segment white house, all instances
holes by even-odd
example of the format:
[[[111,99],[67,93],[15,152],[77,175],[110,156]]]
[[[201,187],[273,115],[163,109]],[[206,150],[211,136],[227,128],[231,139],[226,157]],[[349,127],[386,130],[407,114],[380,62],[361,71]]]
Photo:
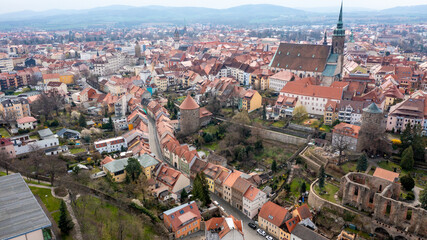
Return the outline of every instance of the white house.
[[[287,97],[299,98],[297,105],[301,105],[305,107],[307,113],[317,115],[324,115],[325,106],[328,101],[333,101],[338,102],[342,99],[343,93],[343,87],[329,87],[317,85],[313,85],[306,80],[301,80],[297,81],[288,82],[279,93]]]
[[[334,127],[332,137],[332,146],[342,147],[346,146],[347,149],[354,151],[356,151],[359,133],[360,129],[360,126],[344,123],[340,123]]]
[[[117,138],[112,138],[104,140],[94,142],[95,148],[97,151],[101,153],[106,152],[111,153],[109,152],[121,151],[122,148],[127,148],[127,144],[125,139],[122,137],[115,137]]]
[[[24,117],[16,120],[18,128],[21,129],[34,129],[37,125],[37,120],[33,117]]]
[[[243,213],[251,219],[255,217],[258,213],[261,208],[267,201],[267,194],[259,189],[251,185],[243,196]]]

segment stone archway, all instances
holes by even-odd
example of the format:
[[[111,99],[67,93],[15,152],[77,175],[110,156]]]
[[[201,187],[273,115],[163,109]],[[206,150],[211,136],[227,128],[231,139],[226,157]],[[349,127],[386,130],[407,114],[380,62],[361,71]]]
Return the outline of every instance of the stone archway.
[[[393,239],[396,240],[407,240],[405,237],[401,236],[397,236]]]
[[[384,228],[380,227],[379,227],[375,229],[375,239],[382,240],[393,240],[393,238]]]

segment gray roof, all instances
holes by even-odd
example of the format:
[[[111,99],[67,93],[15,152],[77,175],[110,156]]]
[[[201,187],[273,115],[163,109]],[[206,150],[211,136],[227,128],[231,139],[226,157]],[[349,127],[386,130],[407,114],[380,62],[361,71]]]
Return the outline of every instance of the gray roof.
[[[16,173],[11,175],[0,177],[0,239],[9,239],[40,229],[46,228],[51,226],[51,223],[20,174]]]
[[[126,166],[129,158],[121,158],[123,159],[118,159],[108,163],[103,166],[109,171],[112,172],[117,172],[125,169]],[[160,162],[155,159],[155,158],[147,154],[143,154],[142,156],[135,156],[132,158],[136,158],[139,162],[142,167],[146,168],[151,166],[156,165]]]
[[[369,107],[363,109],[364,112],[373,113],[382,113],[382,110],[379,108],[378,107],[375,103],[372,103],[372,104],[368,106]]]
[[[48,128],[40,130],[39,129],[38,133],[42,139],[53,135],[53,132]]]
[[[77,131],[69,129],[64,128],[60,130],[56,133],[58,136],[62,136],[64,133],[69,132],[67,133],[72,133],[76,135],[80,135],[81,134]]]
[[[310,229],[300,224],[296,224],[298,225],[292,230],[292,235],[295,236],[299,237],[300,239],[307,240],[326,240],[328,239]]]

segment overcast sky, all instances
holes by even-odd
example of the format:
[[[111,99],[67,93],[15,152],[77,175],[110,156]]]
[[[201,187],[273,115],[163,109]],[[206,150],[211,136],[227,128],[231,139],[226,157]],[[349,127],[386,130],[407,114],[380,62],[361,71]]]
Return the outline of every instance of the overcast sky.
[[[174,6],[191,6],[200,7],[221,8],[225,8],[247,4],[270,4],[281,5],[286,7],[301,8],[310,7],[308,8],[325,7],[338,6],[341,0],[159,0],[155,1],[151,0],[0,0],[0,13],[3,13],[27,10],[41,11],[53,9],[85,9],[104,6],[115,5],[123,5],[142,6],[151,5]],[[426,0],[366,0],[350,1],[344,1],[344,6],[353,8],[357,7],[375,9],[383,9],[405,5],[415,5],[426,4]]]

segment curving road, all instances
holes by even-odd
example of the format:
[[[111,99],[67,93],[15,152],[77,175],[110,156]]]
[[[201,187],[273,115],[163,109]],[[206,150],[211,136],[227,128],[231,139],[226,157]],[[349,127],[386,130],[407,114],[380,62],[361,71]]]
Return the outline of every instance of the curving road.
[[[147,114],[148,121],[149,137],[149,143],[151,152],[159,159],[163,161],[164,161],[160,144],[158,139],[156,125],[155,120]]]

